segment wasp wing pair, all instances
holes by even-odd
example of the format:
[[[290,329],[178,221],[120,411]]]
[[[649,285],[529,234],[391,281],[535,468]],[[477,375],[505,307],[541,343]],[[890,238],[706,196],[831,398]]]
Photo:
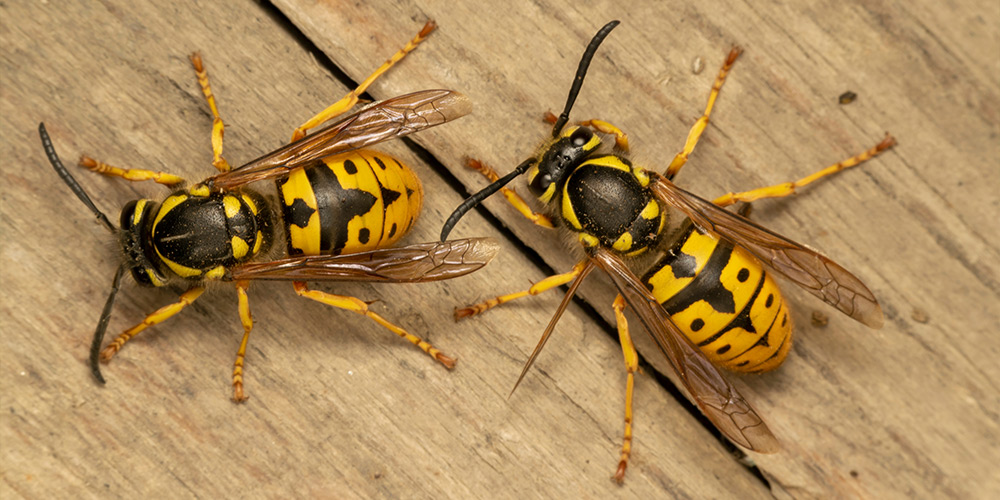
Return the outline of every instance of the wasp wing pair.
[[[235,268],[230,272],[233,280],[352,281],[407,283],[435,281],[459,277],[477,270],[486,265],[499,252],[499,244],[491,238],[471,238],[441,242],[415,244],[402,247],[378,249],[366,252],[332,256],[328,255],[298,256],[270,262],[250,263]]]
[[[462,117],[471,111],[471,103],[465,95],[454,91],[437,89],[420,91],[373,103],[355,113],[325,127],[317,132],[276,150],[233,170],[216,175],[206,180],[204,184],[213,189],[228,190],[252,182],[280,177],[297,168],[308,167],[325,157],[358,149],[391,139],[400,137]]]
[[[373,103],[315,133],[232,170],[206,179],[205,184],[212,189],[231,190],[249,183],[281,177],[298,168],[309,168],[326,157],[359,149],[451,121],[471,112],[471,103],[463,94],[449,90],[425,90]],[[448,279],[473,272],[488,263],[500,249],[494,240],[486,238],[473,238],[442,243],[415,244],[403,247],[378,249],[354,254],[301,256],[289,257],[269,262],[248,263],[231,269],[228,277],[233,280],[362,281],[387,282],[421,282]]]
[[[720,431],[737,444],[751,450],[764,453],[776,452],[781,446],[761,418],[739,392],[699,350],[694,347],[643,283],[628,268],[618,255],[602,246],[587,250],[592,263],[607,273],[629,306],[636,314],[699,407]],[[876,328],[882,325],[883,317],[881,309],[872,293],[857,277],[826,257],[680,188],[658,174],[651,172],[652,190],[659,199],[682,212],[699,227],[745,249],[776,273],[785,277],[862,323]]]

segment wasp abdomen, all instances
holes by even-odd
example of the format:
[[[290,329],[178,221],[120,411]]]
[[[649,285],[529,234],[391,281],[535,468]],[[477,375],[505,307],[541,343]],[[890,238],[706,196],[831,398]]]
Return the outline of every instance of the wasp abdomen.
[[[357,151],[346,154],[325,158],[322,165],[294,170],[285,178],[278,181],[284,221],[287,231],[289,254],[296,255],[342,254],[366,251],[387,246],[398,240],[412,225],[418,215],[422,202],[422,188],[415,174],[398,160],[385,154],[371,151]]]
[[[733,371],[748,372],[767,371],[780,365],[790,348],[792,323],[784,300],[776,284],[758,260],[742,249],[719,239],[714,235],[698,232],[690,225],[663,259],[657,262],[643,279],[657,299],[688,338],[712,361]]]

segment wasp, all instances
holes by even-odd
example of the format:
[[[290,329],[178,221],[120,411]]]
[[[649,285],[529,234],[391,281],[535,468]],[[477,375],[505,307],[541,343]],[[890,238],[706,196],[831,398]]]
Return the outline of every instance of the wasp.
[[[562,115],[545,118],[553,125],[551,137],[533,155],[501,179],[493,169],[473,159],[468,164],[494,182],[459,205],[442,228],[442,242],[466,212],[499,190],[517,210],[540,226],[560,226],[579,242],[585,255],[569,272],[551,276],[522,291],[504,295],[455,311],[456,319],[475,315],[506,302],[568,284],[568,290],[519,376],[515,389],[537,357],[578,287],[596,267],[607,273],[619,292],[613,305],[627,372],[624,439],[614,479],[622,483],[632,447],[632,399],[638,360],[624,313],[626,307],[634,312],[699,408],[727,438],[746,449],[766,453],[778,451],[779,443],[757,412],[720,372],[719,367],[739,372],[759,372],[773,369],[783,361],[791,345],[791,316],[772,275],[790,280],[861,323],[877,329],[883,322],[883,313],[874,295],[860,280],[835,262],[746,218],[748,210],[735,213],[722,208],[737,203],[789,195],[809,183],[865,161],[894,145],[891,135],[871,149],[798,181],[726,195],[709,202],[671,182],[689,158],[706,127],[718,93],[742,49],[732,48],[713,85],[705,111],[689,132],[687,141],[662,174],[631,163],[628,136],[617,127],[603,120],[590,120],[566,128],[569,115],[596,49],[619,23],[613,20],[598,31],[583,54]],[[550,212],[538,214],[506,184],[526,172],[528,189]],[[654,262],[641,279],[630,269],[643,253]],[[674,232],[668,230],[668,209],[679,210],[686,218]],[[614,136],[612,147],[601,136]]]
[[[467,97],[451,90],[424,90],[370,104],[308,136],[305,132],[351,110],[368,85],[417,46],[436,26],[430,21],[419,34],[350,93],[296,129],[290,144],[234,169],[222,155],[224,129],[201,57],[196,52],[190,58],[213,117],[212,144],[216,175],[171,193],[159,203],[149,199],[134,200],[123,207],[118,228],[109,221],[61,162],[42,123],[38,128],[49,162],[67,185],[119,242],[123,257],[95,331],[90,353],[90,369],[98,381],[104,384],[98,361],[106,362],[138,333],[177,314],[201,296],[210,281],[235,282],[243,334],[232,373],[233,401],[244,402],[244,359],[253,321],[246,292],[252,280],[292,281],[296,295],[364,315],[408,341],[450,369],[456,361],[413,334],[378,315],[358,298],[309,289],[307,281],[427,282],[466,275],[486,265],[499,249],[495,241],[483,238],[389,247],[409,230],[420,212],[423,190],[415,173],[396,158],[363,148],[457,119],[472,110]],[[102,348],[113,304],[126,270],[141,286],[158,287],[180,281],[189,284],[177,301],[150,314]],[[83,156],[80,165],[97,172],[134,181],[151,180],[172,188],[185,182],[173,174],[140,169],[122,169]],[[272,195],[249,188],[248,184],[273,180]],[[285,240],[284,252],[273,242]]]

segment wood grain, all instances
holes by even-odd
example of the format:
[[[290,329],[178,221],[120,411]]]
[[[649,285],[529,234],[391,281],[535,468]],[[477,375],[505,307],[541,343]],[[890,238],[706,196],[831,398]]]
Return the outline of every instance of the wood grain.
[[[998,264],[1000,76],[996,62],[1000,14],[978,3],[842,3],[771,9],[744,3],[644,2],[587,6],[550,1],[494,6],[417,1],[346,3],[286,1],[270,6],[176,3],[166,6],[103,3],[3,5],[0,128],[4,158],[2,192],[2,377],[0,447],[3,497],[101,496],[406,497],[765,497],[986,497],[1000,489],[992,467],[1000,458],[997,324],[1000,318]],[[438,172],[398,141],[379,147],[414,164],[426,187],[425,212],[408,242],[434,240],[444,218],[462,197],[445,178],[454,175],[472,192],[484,184],[462,168],[464,156],[477,156],[505,172],[530,153],[546,132],[540,112],[561,107],[581,50],[596,28],[612,18],[623,20],[596,57],[573,118],[607,118],[630,133],[638,162],[655,167],[674,154],[702,108],[717,67],[732,43],[745,48],[718,103],[712,123],[679,182],[705,196],[793,179],[872,145],[889,129],[901,145],[879,159],[788,199],[758,203],[754,217],[771,228],[821,250],[862,278],[880,299],[888,317],[883,330],[870,331],[787,286],[799,332],[789,362],[775,374],[734,379],[786,446],[783,454],[754,457],[769,486],[739,464],[687,408],[645,374],[638,379],[634,458],[623,489],[610,482],[620,444],[624,371],[611,328],[573,305],[531,373],[509,401],[505,395],[560,297],[538,297],[458,324],[450,320],[451,307],[519,288],[575,261],[562,240],[525,222],[498,199],[485,206],[511,233],[502,232],[473,212],[454,235],[513,237],[498,260],[474,276],[440,284],[336,287],[337,292],[381,301],[373,307],[461,360],[451,373],[363,318],[297,299],[286,284],[259,284],[250,289],[256,325],[247,360],[249,403],[229,403],[229,374],[240,334],[232,288],[220,285],[181,315],[137,338],[105,370],[109,385],[98,388],[86,370],[87,345],[118,258],[109,238],[54,176],[44,160],[35,129],[44,120],[66,162],[85,153],[117,165],[166,170],[196,181],[211,172],[210,117],[185,56],[201,49],[227,126],[226,157],[239,164],[285,143],[294,127],[347,91],[312,54],[312,44],[357,82],[413,35],[429,17],[441,26],[426,44],[370,89],[376,99],[425,88],[453,88],[471,97],[474,115],[414,137],[449,172]],[[110,217],[130,198],[164,196],[162,188],[79,174],[80,181]],[[145,290],[129,285],[115,310],[112,332],[175,298],[177,290]],[[610,319],[610,286],[593,278],[581,294],[596,312]],[[830,313],[826,328],[809,324],[812,309]],[[838,105],[836,97],[848,89],[860,95],[852,105]],[[706,70],[691,74],[694,58],[702,57]]]

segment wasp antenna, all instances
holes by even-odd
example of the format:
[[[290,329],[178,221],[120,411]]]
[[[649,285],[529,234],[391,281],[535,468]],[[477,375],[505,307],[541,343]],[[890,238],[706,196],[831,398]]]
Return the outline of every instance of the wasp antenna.
[[[446,221],[442,228],[440,236],[440,241],[446,241],[448,236],[453,228],[462,217],[470,210],[510,182],[516,177],[524,173],[534,162],[536,158],[530,158],[523,162],[511,172],[507,174],[480,191],[474,194],[462,202],[453,212]]]
[[[515,391],[532,365],[553,331],[558,321],[579,287],[596,265],[592,261],[588,261],[579,274],[571,284],[556,312],[553,315],[546,329],[522,370],[520,375],[510,393],[508,399]]]
[[[76,180],[65,167],[55,151],[50,138],[43,123],[40,123],[38,128],[42,143],[44,149],[48,159],[57,173],[82,202],[97,216],[98,220],[106,226],[111,232],[115,232],[116,228],[103,213],[99,210]]]
[[[110,318],[112,307],[119,289],[121,279],[128,265],[122,264],[118,269],[113,279],[112,287],[103,310],[97,327],[94,334],[90,351],[90,367],[93,374],[98,381],[102,384],[106,383],[100,371],[99,364],[100,351]]]
[[[590,63],[598,47],[608,35],[621,21],[613,20],[605,25],[597,32],[588,45],[581,59],[563,111],[555,123],[553,127],[552,137],[557,137],[568,120],[570,110],[574,104],[581,87]]]

